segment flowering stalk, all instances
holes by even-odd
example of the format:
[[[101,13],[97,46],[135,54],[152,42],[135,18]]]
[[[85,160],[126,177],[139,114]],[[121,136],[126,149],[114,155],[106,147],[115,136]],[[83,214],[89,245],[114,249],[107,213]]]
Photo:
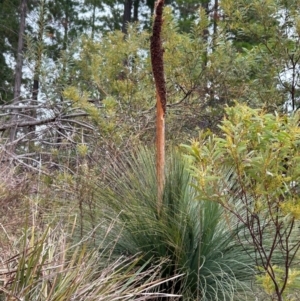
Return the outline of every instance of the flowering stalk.
[[[160,215],[162,204],[164,183],[165,179],[165,124],[166,102],[166,87],[164,75],[163,54],[164,51],[162,47],[161,32],[163,20],[162,16],[163,12],[164,0],[157,0],[155,6],[155,14],[153,28],[153,33],[151,39],[151,49],[150,47],[151,54],[152,70],[155,82],[156,90],[156,101],[157,99],[156,107],[157,111],[156,122],[156,163],[158,191],[157,192],[158,200],[157,207],[158,215]]]

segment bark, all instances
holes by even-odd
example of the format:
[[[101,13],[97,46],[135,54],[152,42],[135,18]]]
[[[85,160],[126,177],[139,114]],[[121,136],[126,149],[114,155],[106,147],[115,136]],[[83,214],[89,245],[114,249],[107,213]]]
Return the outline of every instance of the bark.
[[[206,69],[208,61],[208,52],[207,45],[206,47],[203,54],[203,69]],[[206,27],[203,31],[203,39],[205,43],[205,45],[208,41],[209,33],[209,29],[207,28]],[[209,2],[207,1],[208,2],[203,2],[201,5],[202,8],[204,9],[207,16],[209,15]]]
[[[35,137],[36,125],[30,125],[28,128],[28,134],[29,132],[28,141],[29,141],[28,150],[30,152],[32,152],[34,148],[34,143]],[[36,74],[37,78],[34,78],[33,84],[32,101],[32,105],[33,105],[37,104],[39,87],[39,83],[38,74],[37,76]],[[31,111],[30,109],[30,119],[32,120],[36,120],[37,114],[36,109],[32,109]]]
[[[92,19],[92,23],[91,27],[92,27],[91,39],[94,40],[95,28],[95,21],[96,15],[95,17],[96,11],[96,6],[94,2],[93,4],[93,8]]]
[[[218,28],[219,14],[219,0],[215,0],[214,6],[213,9],[213,44],[212,46],[214,51],[216,44],[215,46],[216,42]]]
[[[218,14],[219,6],[219,1],[217,0],[215,0],[215,2],[213,10],[213,33],[216,37],[217,33],[217,23],[219,19],[219,12]]]
[[[162,18],[163,10],[164,0],[158,0],[156,3],[156,9],[154,22],[153,27],[153,34],[151,38],[151,54],[152,70],[155,82],[156,90],[156,106],[157,110],[156,123],[156,161],[157,183],[158,190],[157,193],[158,198],[157,207],[158,215],[160,215],[163,199],[163,193],[165,178],[165,125],[166,103],[167,102],[166,95],[166,87],[164,75],[163,54],[162,42],[161,37],[161,32],[163,20]]]
[[[122,32],[126,35],[127,33],[127,27],[129,22],[131,22],[131,17],[132,3],[133,5],[132,0],[125,0],[124,5],[124,12],[123,17]]]
[[[138,21],[138,13],[140,0],[135,0],[134,3],[134,10],[133,17],[133,21],[136,22]]]
[[[27,6],[27,0],[21,0],[20,9],[20,21],[18,41],[17,55],[15,71],[14,95],[14,97],[13,104],[20,102],[21,88],[22,76],[23,58],[24,38],[26,22]],[[9,140],[11,144],[15,139],[17,130],[16,127],[10,129]],[[18,117],[17,114],[18,111],[13,110],[13,114],[12,121],[16,121]],[[15,148],[16,147],[12,144],[11,147],[10,152],[14,152]]]

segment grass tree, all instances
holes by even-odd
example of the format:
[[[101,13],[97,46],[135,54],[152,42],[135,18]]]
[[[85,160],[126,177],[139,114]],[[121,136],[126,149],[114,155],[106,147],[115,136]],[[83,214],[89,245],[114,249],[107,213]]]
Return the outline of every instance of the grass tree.
[[[300,191],[299,187],[300,171],[300,142],[299,113],[290,116],[266,113],[262,110],[255,110],[243,105],[226,109],[226,115],[220,127],[222,136],[203,135],[188,148],[195,161],[195,172],[198,178],[197,188],[202,198],[220,204],[237,219],[238,223],[244,226],[248,244],[252,246],[255,255],[253,259],[256,263],[258,270],[257,280],[272,299],[280,301],[299,290],[299,283],[300,271],[297,262],[300,245],[299,235],[300,205]],[[241,244],[246,241],[239,235]]]
[[[168,153],[166,164],[166,174],[160,211],[157,213],[157,188],[155,160],[152,150],[140,149],[130,156],[124,157],[113,164],[114,168],[107,171],[105,184],[101,184],[98,203],[100,208],[109,225],[114,221],[114,227],[106,238],[108,244],[115,243],[114,252],[115,256],[141,254],[140,265],[151,262],[150,266],[159,260],[165,260],[161,267],[161,277],[166,278],[171,278],[177,275],[181,277],[158,287],[161,293],[182,294],[185,300],[247,300],[246,294],[238,295],[245,291],[253,276],[252,261],[239,245],[234,237],[241,229],[223,217],[223,208],[218,203],[202,201],[196,202],[197,193],[192,184],[196,184],[188,171],[188,163],[176,152]]]
[[[161,274],[162,278],[171,278],[175,277],[174,281],[162,284],[159,288],[159,293],[182,295],[187,300],[235,300],[238,292],[245,291],[253,275],[253,270],[246,253],[236,242],[234,238],[236,233],[240,231],[239,227],[230,228],[227,221],[222,218],[222,208],[217,203],[209,202],[196,202],[196,193],[192,185],[194,181],[187,169],[187,162],[177,153],[171,152],[166,161],[165,152],[165,136],[166,88],[164,75],[163,52],[161,37],[163,5],[164,0],[158,0],[156,4],[153,31],[151,39],[151,55],[152,69],[156,87],[156,159],[152,154],[151,150],[141,149],[136,151],[129,157],[124,157],[112,164],[113,168],[107,171],[105,185],[102,185],[99,197],[100,208],[109,224],[114,223],[114,228],[106,238],[108,244],[115,244],[114,251],[115,255],[125,254],[129,256],[136,254],[141,254],[140,265],[154,264],[162,259]],[[172,296],[172,300],[178,300]]]

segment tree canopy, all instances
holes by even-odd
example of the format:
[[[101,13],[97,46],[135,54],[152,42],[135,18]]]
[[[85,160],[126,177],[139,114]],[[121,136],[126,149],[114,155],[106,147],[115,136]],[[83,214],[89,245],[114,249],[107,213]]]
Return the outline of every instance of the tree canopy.
[[[17,34],[19,18],[11,18],[9,23],[1,25],[2,51],[2,61],[3,71],[1,96],[7,106],[2,107],[3,116],[0,122],[0,128],[4,142],[10,135],[9,144],[17,137],[16,151],[24,154],[47,153],[47,161],[53,148],[61,147],[73,149],[78,144],[87,144],[92,154],[95,148],[105,154],[105,148],[123,148],[141,141],[152,144],[154,140],[154,113],[155,99],[150,61],[150,36],[151,12],[154,8],[154,1],[114,1],[88,2],[42,1],[36,8],[29,3],[26,22],[23,71],[21,86],[22,93],[18,103],[12,98],[14,77],[10,61],[16,57]],[[196,136],[199,129],[209,129],[216,132],[223,115],[225,105],[231,105],[236,101],[258,108],[262,107],[269,111],[285,112],[297,109],[299,84],[298,68],[299,52],[299,23],[297,1],[267,2],[241,0],[237,2],[230,0],[216,1],[168,1],[164,11],[163,41],[168,108],[166,136],[169,143],[180,143]],[[3,2],[3,6],[9,13],[17,4]],[[129,9],[129,17],[125,18],[125,9]],[[10,134],[16,130],[16,136]],[[28,140],[35,142],[29,145]],[[29,146],[31,151],[26,151]]]

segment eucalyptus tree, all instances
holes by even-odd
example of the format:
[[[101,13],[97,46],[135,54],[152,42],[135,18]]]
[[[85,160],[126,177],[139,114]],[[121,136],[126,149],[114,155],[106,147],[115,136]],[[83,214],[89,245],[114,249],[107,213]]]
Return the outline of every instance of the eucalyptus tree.
[[[18,39],[17,53],[16,60],[15,73],[14,86],[13,103],[15,104],[19,103],[21,94],[22,71],[23,67],[23,54],[25,29],[26,25],[27,9],[27,0],[22,0],[20,3],[20,19]],[[13,143],[16,137],[16,127],[11,127],[9,135],[9,139],[10,143]],[[17,112],[14,108],[12,111],[12,122],[16,122],[18,117]],[[14,151],[14,147],[10,150]]]

